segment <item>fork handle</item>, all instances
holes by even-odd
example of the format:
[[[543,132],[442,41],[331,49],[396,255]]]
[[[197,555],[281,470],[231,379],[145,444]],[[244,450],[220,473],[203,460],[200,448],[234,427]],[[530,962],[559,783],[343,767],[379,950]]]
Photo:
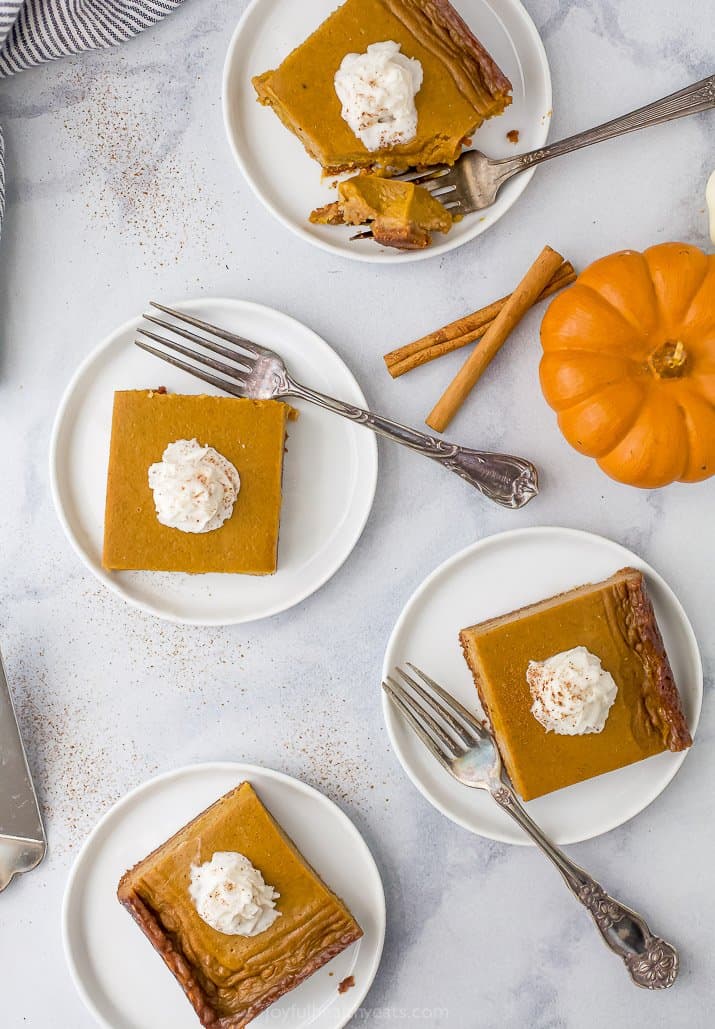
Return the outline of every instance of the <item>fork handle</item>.
[[[592,128],[518,156],[492,162],[495,167],[503,169],[503,173],[500,177],[500,184],[513,175],[550,159],[635,130],[666,122],[715,107],[715,75],[711,75],[672,94],[619,117]]]
[[[322,394],[287,377],[280,395],[298,397],[364,426],[389,439],[440,463],[479,490],[487,497],[502,506],[513,509],[522,507],[538,493],[538,472],[532,463],[524,459],[510,455],[472,450],[427,434],[361,408]]]
[[[590,913],[607,946],[622,958],[633,982],[640,987],[652,990],[668,988],[675,982],[679,968],[678,952],[670,943],[652,934],[643,917],[613,898],[583,869],[570,860],[543,832],[525,811],[511,788],[503,783],[491,790],[492,797],[523,829],[560,872],[569,889]]]

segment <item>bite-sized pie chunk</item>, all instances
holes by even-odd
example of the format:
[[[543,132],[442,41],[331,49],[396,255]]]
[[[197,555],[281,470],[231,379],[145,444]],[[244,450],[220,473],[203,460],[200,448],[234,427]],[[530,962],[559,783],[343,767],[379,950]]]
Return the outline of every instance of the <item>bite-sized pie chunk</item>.
[[[262,803],[249,783],[245,782],[212,805],[122,877],[117,895],[176,977],[205,1027],[212,1029],[239,1029],[363,935],[361,929],[343,902],[319,878]],[[236,895],[255,893],[250,901]]]
[[[421,186],[371,174],[361,174],[340,183],[338,187],[340,200],[313,211],[309,219],[315,224],[331,224],[368,225],[377,243],[401,249],[424,249],[431,241],[431,232],[447,233],[452,226],[452,217],[442,204]]]
[[[627,567],[601,583],[585,585],[557,596],[462,630],[459,638],[484,710],[489,718],[507,772],[520,795],[527,800],[668,750],[677,751],[690,747],[692,741],[673,674],[641,572]]]
[[[115,393],[106,497],[103,564],[109,570],[138,569],[195,573],[214,572],[268,574],[276,571],[282,490],[281,486],[287,421],[295,412],[280,401],[176,394],[150,390],[128,390]]]
[[[308,153],[329,173],[375,166],[403,169],[409,167],[454,162],[477,128],[487,119],[501,113],[511,101],[509,81],[448,0],[347,0],[274,70],[267,71],[253,79],[260,102],[273,108],[278,117],[302,142]],[[334,79],[346,55],[366,53],[368,46],[397,43],[403,58],[420,62],[422,78],[414,99],[417,117],[416,132],[410,140],[369,149],[344,118]]]

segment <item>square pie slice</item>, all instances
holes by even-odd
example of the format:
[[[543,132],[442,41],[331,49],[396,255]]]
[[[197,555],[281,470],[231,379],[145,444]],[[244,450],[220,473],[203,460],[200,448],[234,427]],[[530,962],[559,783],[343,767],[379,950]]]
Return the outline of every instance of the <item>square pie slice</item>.
[[[398,169],[444,163],[453,164],[478,127],[487,119],[500,114],[511,101],[511,84],[448,0],[345,0],[315,32],[283,60],[279,67],[257,76],[252,80],[260,102],[272,108],[288,129],[300,139],[308,154],[321,164],[326,174],[376,166]],[[388,41],[400,44],[403,55],[420,60],[425,78],[415,100],[418,117],[417,135],[411,142],[370,152],[352,131],[341,115],[341,105],[334,87],[334,76],[347,53],[364,53],[369,44]]]
[[[678,751],[689,747],[692,742],[674,678],[641,572],[627,567],[601,583],[585,585],[557,596],[462,630],[460,641],[484,710],[488,716],[508,775],[522,798],[528,800],[667,750]],[[581,645],[598,657],[617,685],[617,693],[602,731],[576,735],[563,735],[547,731],[531,712],[532,698],[526,675],[529,661],[541,661]]]
[[[148,390],[130,390],[115,392],[106,496],[103,565],[108,570],[140,570],[197,573],[216,572],[267,575],[276,571],[282,489],[282,475],[287,421],[296,413],[287,404],[273,400],[256,400],[204,395],[184,395]],[[231,516],[216,530],[200,534],[184,532],[159,523],[148,478],[149,466],[160,461],[167,446],[180,439],[195,439],[203,446],[211,446],[235,466],[242,484]]]
[[[182,987],[206,1029],[241,1029],[271,1004],[361,937],[363,932],[343,902],[319,878],[262,803],[250,784],[246,781],[211,806],[123,876],[118,887],[118,899],[137,922]],[[253,937],[223,934],[201,920],[189,894],[191,865],[210,861],[215,852],[232,851],[245,855],[280,896],[276,906],[281,915],[264,931]]]

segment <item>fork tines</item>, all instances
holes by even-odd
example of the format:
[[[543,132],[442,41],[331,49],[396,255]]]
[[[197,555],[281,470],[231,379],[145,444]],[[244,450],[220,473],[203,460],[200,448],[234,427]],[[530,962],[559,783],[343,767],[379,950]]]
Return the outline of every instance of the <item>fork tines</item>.
[[[416,184],[423,184],[429,180],[438,178],[450,171],[450,166],[445,164],[419,169],[411,169],[393,177],[399,181],[408,182],[413,182]]]
[[[446,767],[468,749],[477,745],[489,735],[476,717],[422,670],[408,662],[407,666],[415,675],[410,675],[405,669],[398,667],[383,681],[382,686],[407,719],[414,730],[433,755]],[[403,680],[406,686],[397,680],[397,675]]]
[[[429,191],[433,197],[438,198],[445,208],[450,209],[461,205],[459,198],[450,201],[449,195],[457,192],[457,185],[455,178],[458,171],[457,166],[440,165],[426,169],[410,171],[394,177],[400,181],[412,183],[421,186]]]
[[[250,372],[257,358],[266,352],[263,348],[249,340],[187,314],[152,301],[151,306],[175,319],[227,342],[231,346],[226,346],[186,328],[151,314],[143,315],[147,321],[174,334],[206,350],[226,358],[234,363],[229,365],[165,336],[153,332],[140,326],[137,331],[143,336],[175,353],[188,357],[199,365],[221,373],[225,378],[220,378],[150,345],[140,338],[134,341],[138,347],[218,388],[237,396],[242,396],[246,380],[246,373]]]

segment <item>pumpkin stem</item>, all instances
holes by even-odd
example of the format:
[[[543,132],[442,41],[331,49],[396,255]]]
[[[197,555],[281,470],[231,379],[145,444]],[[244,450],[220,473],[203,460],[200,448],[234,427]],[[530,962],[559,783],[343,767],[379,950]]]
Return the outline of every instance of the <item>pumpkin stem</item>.
[[[682,341],[667,341],[651,353],[649,360],[649,364],[652,371],[658,378],[676,378],[683,375],[688,359],[688,354]]]

